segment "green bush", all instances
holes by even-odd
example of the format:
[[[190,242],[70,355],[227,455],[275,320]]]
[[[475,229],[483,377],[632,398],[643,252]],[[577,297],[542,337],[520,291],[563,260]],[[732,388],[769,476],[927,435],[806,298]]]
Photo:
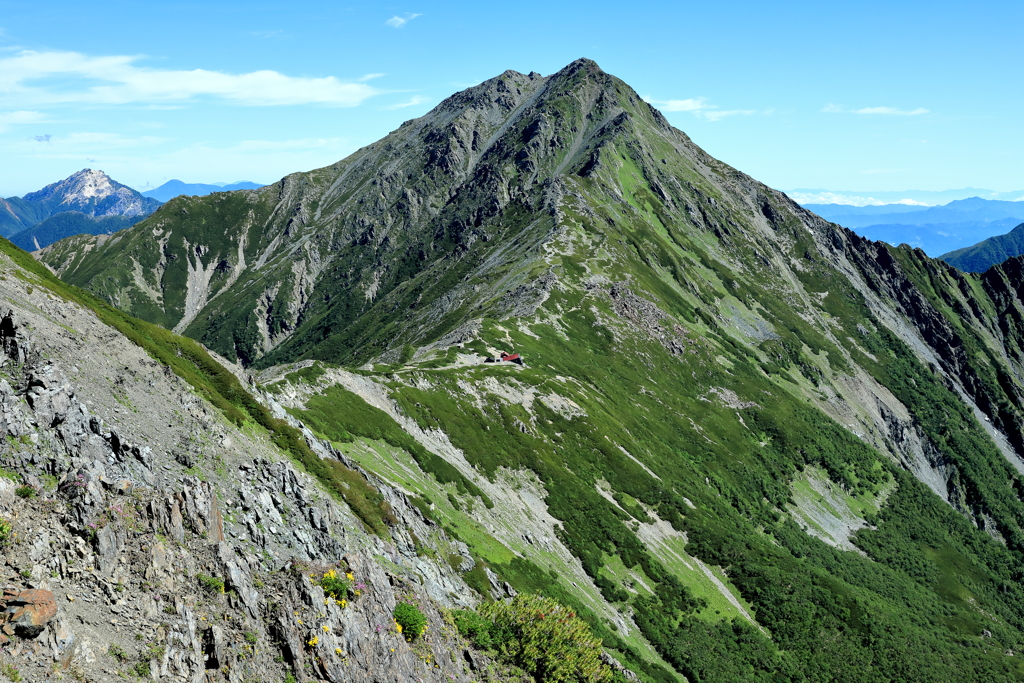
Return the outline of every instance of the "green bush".
[[[196,577],[207,592],[212,593],[225,593],[225,583],[223,579],[216,577],[208,576],[199,572]]]
[[[107,655],[122,663],[129,659],[127,652],[122,647],[115,643],[108,646]]]
[[[612,669],[601,661],[602,645],[600,639],[594,637],[588,625],[569,609],[549,598],[523,593],[511,601],[494,602],[480,607],[480,616],[491,622],[489,635],[496,640],[495,647],[499,658],[523,669],[541,683],[592,683],[610,681],[613,675]]]
[[[5,519],[0,519],[0,547],[5,546],[13,539],[13,524],[9,521]]]
[[[345,575],[339,575],[336,569],[332,569],[323,574],[322,578],[317,582],[323,589],[326,596],[339,601],[348,599],[351,593],[351,586],[350,582]]]
[[[427,627],[427,618],[416,605],[406,602],[401,602],[396,607],[394,611],[394,619],[400,628],[400,632],[405,636],[407,641],[415,640],[425,632]]]
[[[475,648],[489,650],[496,646],[495,639],[492,634],[493,623],[482,617],[476,612],[469,610],[455,610],[452,614],[453,621],[459,634],[471,642]]]
[[[37,492],[36,488],[30,485],[25,485],[19,487],[15,489],[15,494],[19,497],[25,499],[32,498],[36,496],[38,492]]]

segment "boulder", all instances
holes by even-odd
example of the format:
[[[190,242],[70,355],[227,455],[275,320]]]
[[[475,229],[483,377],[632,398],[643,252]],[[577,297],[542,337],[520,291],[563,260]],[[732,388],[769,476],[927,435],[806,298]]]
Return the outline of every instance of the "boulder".
[[[25,638],[34,638],[40,634],[46,626],[57,614],[57,605],[53,592],[41,589],[32,589],[20,592],[5,598],[6,609],[1,616],[6,627],[10,626],[15,634]]]

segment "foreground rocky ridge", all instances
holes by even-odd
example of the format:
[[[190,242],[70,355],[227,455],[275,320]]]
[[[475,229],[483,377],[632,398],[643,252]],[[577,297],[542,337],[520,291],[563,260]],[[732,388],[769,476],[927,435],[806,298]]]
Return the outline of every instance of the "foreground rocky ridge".
[[[1,635],[0,665],[30,681],[69,677],[102,682],[126,673],[161,680],[203,681],[340,680],[479,680],[487,677],[489,659],[468,649],[438,609],[474,604],[477,599],[448,561],[432,562],[414,545],[445,536],[429,525],[403,494],[377,482],[396,516],[391,542],[366,533],[347,507],[336,503],[260,434],[236,428],[171,372],[86,310],[55,295],[0,255],[0,298],[6,308],[0,320],[0,431],[4,432],[0,455],[0,518],[11,525],[3,529],[5,562],[0,572],[10,624]],[[411,645],[396,632],[392,614],[399,599],[417,603],[429,619],[428,635]],[[330,599],[309,579],[331,568],[352,574],[361,594],[346,604]],[[38,629],[23,627],[23,605],[31,605]],[[325,458],[338,455],[311,438]],[[448,538],[443,549],[456,552],[461,544]],[[463,544],[464,563],[473,562]]]

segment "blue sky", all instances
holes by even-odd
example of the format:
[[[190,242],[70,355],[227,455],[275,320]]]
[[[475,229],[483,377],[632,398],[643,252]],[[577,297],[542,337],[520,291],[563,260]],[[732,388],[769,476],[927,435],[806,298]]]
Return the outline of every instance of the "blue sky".
[[[903,2],[532,2],[486,4],[419,0],[399,3],[248,2],[0,2],[0,196],[22,195],[86,167],[102,169],[119,181],[144,190],[174,177],[189,182],[273,181],[288,173],[330,164],[425,112],[452,93],[509,69],[547,74],[584,55],[627,82],[711,154],[778,189],[817,188],[859,191],[976,187],[1004,191],[1024,189],[1024,90],[1020,86],[1019,26],[1024,26],[1024,2]]]

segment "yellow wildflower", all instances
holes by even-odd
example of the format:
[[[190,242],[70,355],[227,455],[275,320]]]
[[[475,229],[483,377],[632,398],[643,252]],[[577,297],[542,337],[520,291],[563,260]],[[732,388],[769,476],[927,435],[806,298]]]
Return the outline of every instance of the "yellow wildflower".
[[[340,606],[343,608],[347,606],[347,600],[343,599],[342,601],[341,599]]]
[[[308,642],[307,640],[307,644],[311,646],[317,646],[319,641],[317,636],[313,636]]]
[[[335,650],[336,654],[340,656],[342,654],[342,650],[339,648],[335,648]]]
[[[346,572],[346,578],[349,580],[354,580],[354,576],[352,572],[348,572],[347,574]]]
[[[401,633],[403,629],[402,628],[401,624],[396,624],[396,631],[399,633]]]
[[[330,628],[327,624],[321,626],[322,629],[325,633],[329,633],[330,632]]]

